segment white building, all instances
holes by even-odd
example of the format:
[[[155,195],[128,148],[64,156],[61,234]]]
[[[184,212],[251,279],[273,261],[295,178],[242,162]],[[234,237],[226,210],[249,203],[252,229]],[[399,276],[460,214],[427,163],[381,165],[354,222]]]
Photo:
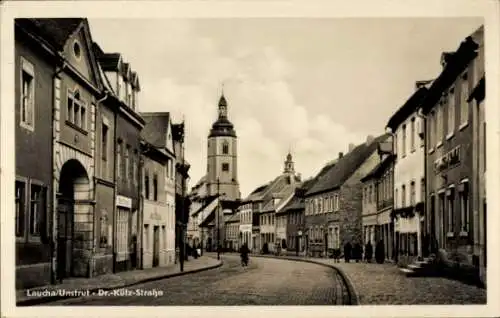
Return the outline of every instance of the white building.
[[[422,242],[424,230],[424,205],[425,199],[424,158],[423,120],[418,111],[420,104],[427,90],[425,86],[426,82],[417,82],[415,92],[406,102],[389,120],[387,127],[393,134],[395,159],[394,168],[394,212],[395,247],[398,254],[398,259],[410,262],[417,256],[422,256]]]
[[[143,140],[141,146],[143,164],[142,169],[142,192],[143,202],[142,233],[143,241],[142,263],[144,268],[167,266],[175,263],[175,169],[174,165],[175,159],[173,144],[171,123],[169,113],[141,113],[146,122],[143,132]]]

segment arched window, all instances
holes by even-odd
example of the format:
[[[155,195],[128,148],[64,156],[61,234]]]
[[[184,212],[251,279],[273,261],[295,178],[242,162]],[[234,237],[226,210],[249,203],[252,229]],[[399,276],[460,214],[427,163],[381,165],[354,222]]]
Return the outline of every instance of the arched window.
[[[229,143],[227,141],[223,141],[222,146],[222,153],[224,154],[228,154],[229,152]]]

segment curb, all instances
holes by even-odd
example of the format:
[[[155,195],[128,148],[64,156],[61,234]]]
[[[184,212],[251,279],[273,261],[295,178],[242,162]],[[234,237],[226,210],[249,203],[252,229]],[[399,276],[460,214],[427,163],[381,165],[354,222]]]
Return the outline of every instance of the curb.
[[[223,265],[223,261],[221,259],[218,264],[208,266],[187,271],[161,275],[162,276],[151,277],[139,280],[132,283],[127,283],[111,287],[103,287],[93,288],[89,289],[90,293],[96,292],[100,290],[108,291],[117,289],[130,287],[136,285],[154,281],[192,274],[200,272],[218,268]],[[52,302],[65,299],[74,298],[80,298],[67,295],[56,295],[54,296],[50,296],[37,298],[33,298],[20,301],[16,302],[16,306],[30,306]]]
[[[359,305],[359,295],[356,290],[351,280],[346,273],[345,273],[339,268],[334,265],[324,263],[320,262],[310,259],[304,259],[288,257],[287,256],[281,257],[270,256],[260,255],[252,255],[255,257],[265,258],[280,259],[291,261],[303,262],[308,263],[325,266],[334,269],[339,275],[346,286],[350,295],[351,303],[345,305]]]

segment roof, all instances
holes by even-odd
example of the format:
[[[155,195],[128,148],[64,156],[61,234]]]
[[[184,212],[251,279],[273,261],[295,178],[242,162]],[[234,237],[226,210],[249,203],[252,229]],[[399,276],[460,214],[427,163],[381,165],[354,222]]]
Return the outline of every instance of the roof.
[[[230,215],[226,215],[228,216],[227,220],[225,217],[225,222],[228,223],[235,223],[240,221],[239,215],[238,213],[234,213]]]
[[[284,187],[278,192],[273,194],[269,199],[262,209],[261,212],[270,212],[275,211],[277,206],[290,197],[294,192],[296,187],[297,186],[293,184],[289,184]],[[274,203],[274,199],[278,199],[278,200],[277,204]]]
[[[221,107],[227,107],[227,102],[223,94],[222,94],[218,103],[219,107],[219,115],[217,120],[213,124],[208,137],[225,136],[236,137],[236,133],[234,129],[234,125],[228,120],[227,116],[221,115],[220,110]]]
[[[426,87],[421,87],[413,93],[411,97],[406,101],[404,105],[399,108],[392,116],[389,120],[386,127],[390,128],[393,131],[412,114],[417,111],[426,94],[428,90]]]
[[[144,113],[140,113],[145,122],[145,126],[141,132],[141,136],[148,142],[153,145],[157,147],[166,147],[167,143],[167,133],[170,115],[169,112],[149,112]]]
[[[271,185],[274,180],[258,187],[253,191],[252,191],[248,197],[241,201],[244,202],[252,202],[261,200],[266,189]]]
[[[367,181],[371,179],[379,177],[386,169],[390,164],[394,162],[395,155],[390,155],[388,156],[387,156],[382,160],[364,177],[360,180],[363,182]]]
[[[310,187],[314,184],[315,178],[311,178],[309,179],[304,181],[300,186],[295,189],[294,197],[286,204],[280,212],[279,214],[283,214],[293,210],[300,210],[305,209],[305,203],[304,196]]]
[[[390,136],[388,134],[384,134],[379,136],[369,143],[364,143],[357,146],[350,152],[341,157],[336,164],[330,166],[327,171],[319,174],[313,186],[307,191],[306,196],[339,188],[354,173],[373,152],[377,150],[378,144]]]
[[[86,19],[84,18],[21,18],[14,21],[21,26],[32,30],[36,30],[37,33],[45,39],[58,50],[62,50],[67,40],[71,35]]]
[[[457,50],[453,55],[448,57],[448,61],[447,63],[438,77],[432,84],[428,91],[428,93],[422,102],[422,110],[424,114],[429,113],[431,109],[435,106],[442,96],[442,93],[450,87],[461,73],[466,69],[469,64],[477,55],[476,49],[480,46],[469,36],[462,42]]]

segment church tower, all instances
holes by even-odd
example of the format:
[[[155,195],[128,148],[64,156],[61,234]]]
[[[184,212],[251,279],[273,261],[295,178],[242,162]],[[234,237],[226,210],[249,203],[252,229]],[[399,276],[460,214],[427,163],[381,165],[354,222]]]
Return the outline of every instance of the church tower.
[[[240,193],[237,175],[237,137],[233,125],[228,118],[228,104],[222,92],[218,106],[218,118],[213,124],[208,136],[207,167],[207,175],[208,195],[225,194],[225,200],[235,200],[240,198]]]
[[[289,152],[284,163],[284,173],[286,174],[290,174],[295,175],[294,164],[291,153]]]

